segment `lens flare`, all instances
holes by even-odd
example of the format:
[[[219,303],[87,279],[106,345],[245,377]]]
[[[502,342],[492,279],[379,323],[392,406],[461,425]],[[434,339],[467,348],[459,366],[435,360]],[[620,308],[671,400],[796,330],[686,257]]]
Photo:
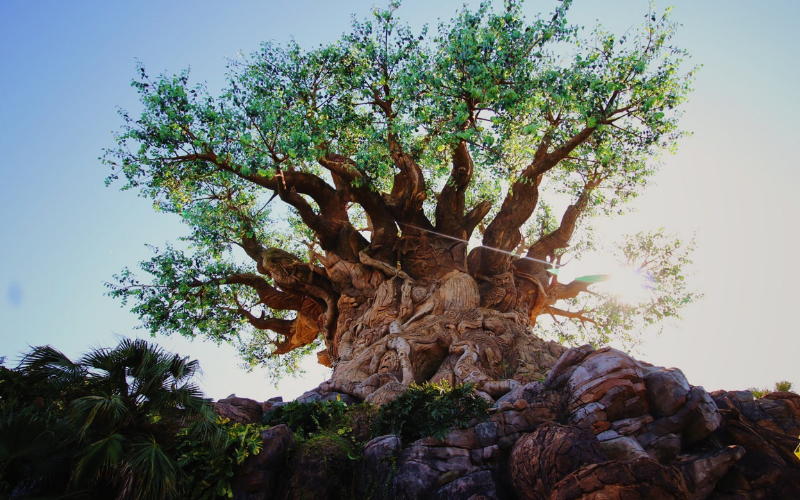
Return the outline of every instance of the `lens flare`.
[[[631,303],[641,302],[647,299],[651,294],[653,287],[653,280],[649,273],[641,272],[631,269],[620,269],[609,276],[609,280],[602,285],[604,290],[617,296],[620,300]]]

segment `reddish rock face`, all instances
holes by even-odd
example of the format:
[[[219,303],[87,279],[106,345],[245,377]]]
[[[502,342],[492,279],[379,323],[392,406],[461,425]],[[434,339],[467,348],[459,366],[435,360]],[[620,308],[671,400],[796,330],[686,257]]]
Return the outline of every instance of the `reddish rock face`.
[[[667,467],[649,459],[639,459],[634,461],[626,462],[613,461],[583,466],[554,486],[550,500],[685,500],[691,498],[679,472],[673,468]]]
[[[605,462],[607,459],[594,435],[589,432],[573,427],[554,424],[542,425],[532,433],[524,436],[516,443],[510,458],[511,480],[515,491],[520,498],[528,500],[545,500],[549,498],[553,486],[562,479],[583,465]]]

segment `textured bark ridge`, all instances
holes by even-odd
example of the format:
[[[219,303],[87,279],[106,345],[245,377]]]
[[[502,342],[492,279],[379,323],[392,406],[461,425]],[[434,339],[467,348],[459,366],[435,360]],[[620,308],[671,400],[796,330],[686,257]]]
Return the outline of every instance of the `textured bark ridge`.
[[[447,381],[451,384],[473,383],[481,395],[493,401],[521,384],[543,378],[566,348],[551,342],[544,342],[531,333],[531,306],[538,292],[528,293],[517,288],[518,278],[511,272],[477,281],[465,271],[465,245],[442,245],[443,239],[429,240],[424,235],[400,239],[409,251],[404,267],[408,272],[385,268],[362,253],[363,264],[350,266],[341,260],[328,268],[328,275],[346,274],[350,289],[342,291],[336,305],[338,314],[325,350],[318,357],[334,368],[332,379],[320,387],[320,393],[339,392],[381,405],[394,398],[412,383]],[[453,269],[458,256],[462,265]]]
[[[781,499],[800,498],[800,459],[794,455],[800,433],[800,396],[793,393],[774,393],[756,400],[749,391],[708,393],[701,387],[691,386],[679,369],[650,366],[610,347],[598,350],[585,346],[565,351],[544,382],[521,383],[496,401],[487,421],[474,423],[466,428],[453,429],[442,439],[427,438],[405,444],[395,435],[380,436],[364,444],[361,460],[347,460],[333,447],[318,446],[315,456],[307,446],[289,449],[291,435],[283,425],[264,433],[265,451],[245,462],[235,477],[235,498],[254,500],[316,498],[322,499],[509,500],[686,500]],[[337,396],[312,391],[303,396],[303,401]],[[260,476],[265,479],[261,487],[255,482]],[[282,403],[267,402],[265,408]]]

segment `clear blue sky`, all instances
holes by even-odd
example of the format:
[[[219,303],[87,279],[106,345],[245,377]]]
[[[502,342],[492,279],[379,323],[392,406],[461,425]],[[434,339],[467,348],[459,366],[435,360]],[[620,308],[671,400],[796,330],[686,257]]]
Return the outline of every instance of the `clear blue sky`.
[[[103,282],[121,269],[151,256],[144,243],[160,245],[185,232],[176,219],[153,212],[147,200],[102,184],[107,172],[97,159],[120,123],[115,106],[138,112],[136,97],[129,85],[137,58],[152,72],[177,72],[191,65],[193,79],[208,81],[211,89],[221,86],[226,58],[255,50],[263,39],[284,42],[293,37],[303,46],[332,41],[348,28],[351,14],[366,16],[373,1],[256,1],[80,2],[6,0],[0,3],[0,96],[0,308],[0,353],[13,359],[29,345],[51,344],[76,357],[90,346],[115,344],[114,334],[135,335],[136,318],[104,294]],[[684,321],[658,338],[648,334],[640,357],[655,364],[681,367],[692,383],[713,390],[769,385],[785,378],[800,385],[800,340],[795,313],[800,306],[798,248],[800,164],[792,148],[797,143],[799,103],[800,1],[786,0],[769,2],[683,0],[657,3],[657,11],[674,4],[674,18],[683,24],[677,43],[691,51],[694,63],[703,64],[682,124],[695,135],[681,142],[678,154],[667,158],[654,186],[640,199],[639,213],[606,225],[610,234],[662,226],[686,234],[698,231],[694,281],[707,297],[686,312]],[[291,396],[317,385],[326,375],[320,370],[277,391],[260,373],[246,374],[229,348],[171,338],[158,338],[161,345],[200,359],[206,374],[201,386],[217,399],[233,392],[258,399],[280,394]],[[639,24],[649,5],[643,0],[577,0],[569,18],[576,23],[591,27],[597,19],[618,32]],[[399,15],[416,27],[452,17],[462,1],[405,1]],[[528,12],[551,11],[554,1],[527,1]]]

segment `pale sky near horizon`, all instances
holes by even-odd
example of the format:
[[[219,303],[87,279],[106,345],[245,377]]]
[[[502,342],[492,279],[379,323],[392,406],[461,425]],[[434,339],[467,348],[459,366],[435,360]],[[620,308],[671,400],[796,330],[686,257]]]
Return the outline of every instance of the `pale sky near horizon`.
[[[288,41],[293,37],[304,47],[333,41],[349,28],[351,14],[364,18],[374,1],[206,1],[74,2],[6,0],[0,4],[0,54],[2,66],[0,113],[0,352],[10,366],[27,346],[49,344],[76,358],[90,347],[115,345],[114,335],[149,337],[146,331],[134,330],[138,319],[105,294],[104,280],[152,255],[144,244],[162,245],[187,231],[176,218],[154,212],[148,200],[103,184],[108,171],[97,159],[121,124],[116,105],[136,114],[139,110],[135,92],[129,85],[137,59],[153,73],[179,71],[191,65],[192,81],[207,81],[212,89],[222,86],[226,58],[256,50],[262,40]],[[674,4],[673,19],[683,24],[675,43],[691,52],[693,63],[702,64],[681,125],[695,134],[681,141],[676,156],[665,156],[661,172],[635,205],[640,211],[602,224],[611,236],[659,226],[683,235],[697,234],[693,283],[706,297],[686,309],[683,322],[668,326],[660,337],[644,332],[645,344],[637,357],[657,365],[680,367],[692,383],[710,390],[770,386],[780,379],[800,384],[800,341],[795,312],[800,306],[798,249],[800,208],[798,159],[790,149],[797,141],[800,98],[796,89],[800,80],[800,2],[789,0],[769,2],[676,0],[656,3],[657,12]],[[155,339],[163,347],[199,359],[205,375],[199,383],[209,396],[219,399],[231,393],[260,400],[279,395],[289,399],[323,382],[327,372],[314,366],[304,379],[288,380],[277,389],[258,371],[245,373],[230,347],[172,337]],[[568,20],[591,28],[597,19],[617,33],[639,24],[649,5],[646,0],[576,0]],[[398,15],[415,27],[451,18],[463,2],[406,0]],[[526,13],[551,12],[554,1],[526,1]]]

